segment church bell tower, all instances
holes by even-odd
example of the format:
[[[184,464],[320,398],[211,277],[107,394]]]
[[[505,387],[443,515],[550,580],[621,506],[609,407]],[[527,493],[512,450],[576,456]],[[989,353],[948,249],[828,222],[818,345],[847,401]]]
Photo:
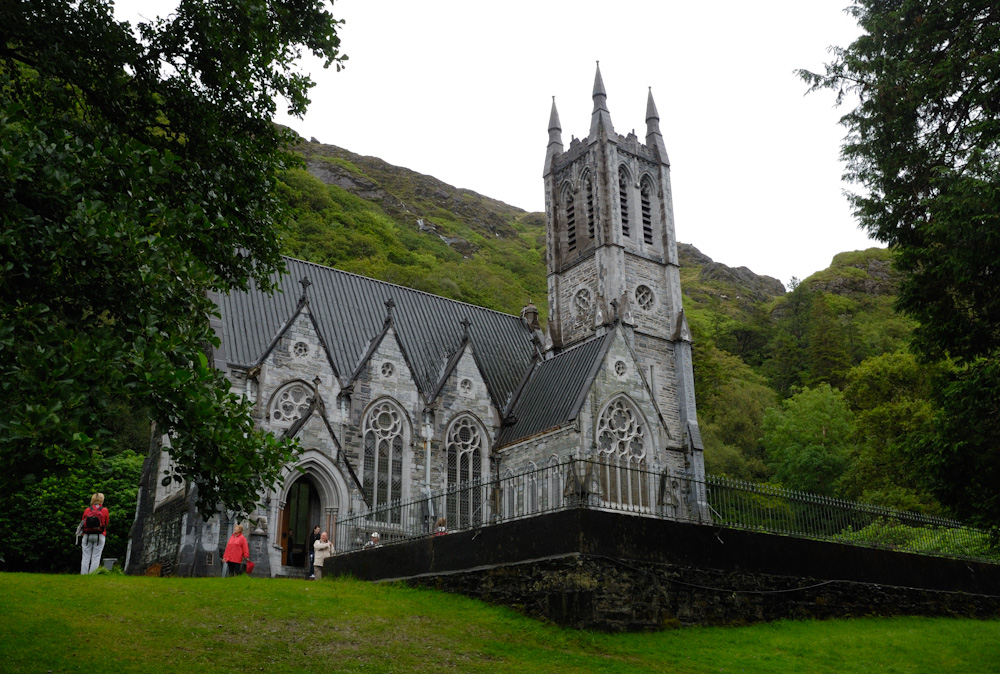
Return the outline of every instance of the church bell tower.
[[[659,115],[650,89],[647,99],[645,143],[632,132],[623,136],[615,132],[607,104],[607,95],[598,64],[593,89],[593,107],[589,135],[582,139],[573,138],[568,148],[563,148],[561,123],[553,99],[544,172],[547,231],[547,271],[549,314],[546,348],[554,353],[604,332],[617,322],[624,326],[648,382],[671,428],[672,437],[692,447],[701,448],[694,399],[690,333],[682,307],[670,179],[670,164],[659,126]]]

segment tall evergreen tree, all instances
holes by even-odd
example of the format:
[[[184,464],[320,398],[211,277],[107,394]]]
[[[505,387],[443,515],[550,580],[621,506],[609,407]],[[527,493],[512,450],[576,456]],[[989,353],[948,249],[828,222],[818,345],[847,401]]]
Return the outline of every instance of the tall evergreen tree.
[[[859,101],[841,120],[849,131],[842,148],[847,178],[862,188],[850,198],[860,225],[896,251],[896,264],[904,273],[897,306],[920,323],[914,334],[914,346],[925,359],[951,357],[964,367],[938,386],[935,395],[940,411],[938,437],[918,444],[926,451],[939,498],[959,512],[987,523],[1000,524],[1000,442],[988,429],[995,421],[996,388],[990,377],[1000,363],[1000,235],[1000,40],[1000,7],[992,0],[858,0],[848,10],[865,32],[849,47],[832,49],[834,58],[821,73],[800,72],[813,89],[829,88],[837,92],[837,102]],[[972,473],[981,490],[971,492],[959,483]]]

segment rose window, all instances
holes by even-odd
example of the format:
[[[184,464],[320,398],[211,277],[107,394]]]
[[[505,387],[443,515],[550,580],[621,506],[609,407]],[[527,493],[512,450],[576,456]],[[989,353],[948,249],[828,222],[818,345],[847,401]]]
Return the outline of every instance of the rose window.
[[[293,349],[293,353],[296,357],[300,358],[306,356],[309,351],[309,347],[305,342],[299,341],[294,344]]]
[[[383,378],[391,378],[395,373],[395,368],[393,364],[389,362],[386,362],[381,365],[381,373]]]
[[[621,377],[625,375],[627,371],[627,367],[624,361],[619,360],[615,363],[614,368],[615,372],[618,377]]]
[[[270,417],[273,422],[284,423],[292,423],[300,418],[307,410],[312,400],[311,395],[312,391],[303,383],[294,383],[281,389],[275,394]]]
[[[471,380],[467,379],[462,379],[459,385],[460,389],[463,394],[470,394],[472,391],[472,384]]]
[[[647,285],[639,285],[635,291],[635,296],[638,306],[644,310],[649,310],[653,307],[654,301],[654,296],[652,291]]]
[[[604,411],[599,421],[597,435],[598,447],[601,454],[613,457],[642,459],[645,455],[644,430],[636,415],[624,399],[618,399]]]

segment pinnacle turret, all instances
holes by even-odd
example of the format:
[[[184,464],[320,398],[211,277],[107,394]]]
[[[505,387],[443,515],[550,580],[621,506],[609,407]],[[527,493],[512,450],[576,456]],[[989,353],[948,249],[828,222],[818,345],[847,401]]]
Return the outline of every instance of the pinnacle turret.
[[[552,158],[563,153],[563,146],[561,138],[561,126],[555,102],[555,97],[553,96],[552,105],[548,129],[549,137],[543,173],[543,175],[548,173],[551,167]]]
[[[647,124],[646,145],[657,152],[662,163],[669,166],[669,160],[659,126],[659,116],[650,87],[647,100],[646,122]]]
[[[615,138],[615,134],[606,101],[607,97],[598,62],[596,71],[593,94],[594,107],[592,117],[592,121],[590,133],[590,139],[594,140],[598,137],[599,131],[602,126],[608,138]]]

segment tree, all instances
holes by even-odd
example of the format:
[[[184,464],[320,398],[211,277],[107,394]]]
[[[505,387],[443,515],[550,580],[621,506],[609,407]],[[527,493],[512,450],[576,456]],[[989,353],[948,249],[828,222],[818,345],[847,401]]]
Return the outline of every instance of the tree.
[[[914,336],[919,350],[929,357],[949,356],[969,360],[995,352],[1000,339],[1000,286],[996,282],[1000,251],[1000,157],[1000,40],[1000,7],[989,0],[858,0],[848,10],[865,32],[847,48],[832,48],[834,58],[822,74],[799,71],[813,89],[835,89],[838,104],[856,95],[860,102],[840,120],[849,131],[842,147],[847,179],[863,189],[849,197],[860,225],[897,252],[895,264],[905,273],[900,286],[898,307],[920,322]]]
[[[926,436],[915,437],[912,446],[926,453],[924,459],[937,496],[952,509],[987,524],[1000,525],[1000,462],[983,458],[1000,455],[1000,438],[988,430],[995,421],[997,394],[993,375],[1000,361],[1000,235],[1000,56],[1000,7],[989,0],[858,0],[848,10],[865,32],[847,48],[832,48],[833,58],[822,74],[799,71],[813,89],[833,89],[839,104],[856,96],[858,104],[840,120],[849,131],[842,147],[846,178],[862,189],[849,197],[860,225],[895,251],[897,268],[903,272],[896,306],[919,323],[914,332],[913,347],[924,360],[952,358],[959,368],[938,380],[933,396],[939,410],[935,423],[942,432],[930,442]]]
[[[783,402],[780,408],[767,409],[763,419],[763,440],[776,481],[789,488],[827,496],[837,495],[839,480],[849,463],[851,441],[853,433],[853,416],[840,392],[825,383],[813,388],[802,389]]]
[[[932,399],[932,381],[947,369],[946,364],[930,365],[920,364],[911,352],[884,353],[867,359],[848,372],[844,396],[855,417],[855,440],[852,459],[841,484],[844,495],[849,498],[892,507],[935,514],[940,511],[940,505],[929,495],[917,462],[908,448],[909,439],[922,436],[934,429],[935,409]]]
[[[301,116],[308,103],[309,78],[294,68],[304,49],[340,67],[338,26],[320,0],[181,0],[173,15],[133,26],[115,21],[107,0],[35,0],[3,3],[0,14],[4,35],[0,48],[0,396],[5,413],[0,419],[0,487],[7,495],[92,462],[115,444],[111,420],[118,405],[146,411],[160,433],[168,435],[178,478],[198,485],[198,509],[207,518],[221,502],[231,509],[250,511],[259,489],[276,481],[294,446],[255,430],[247,403],[229,392],[229,383],[209,364],[218,343],[208,321],[217,313],[210,294],[256,286],[271,290],[281,266],[276,229],[287,212],[275,188],[275,174],[293,163],[292,134],[272,124],[278,96],[288,101],[290,112]]]

